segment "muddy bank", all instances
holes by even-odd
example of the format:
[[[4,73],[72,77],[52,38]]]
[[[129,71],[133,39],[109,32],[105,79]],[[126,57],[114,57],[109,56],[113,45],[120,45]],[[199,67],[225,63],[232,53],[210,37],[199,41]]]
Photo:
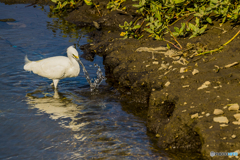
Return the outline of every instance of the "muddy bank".
[[[198,159],[225,159],[228,157],[211,157],[209,152],[232,152],[237,151],[240,147],[240,127],[236,115],[240,109],[237,108],[232,110],[233,106],[237,107],[240,102],[240,84],[239,80],[240,76],[239,63],[232,64],[240,61],[240,54],[239,35],[220,52],[215,53],[202,56],[193,56],[197,49],[207,50],[218,48],[220,44],[224,44],[236,34],[240,28],[239,25],[232,24],[228,22],[220,28],[217,21],[211,26],[209,25],[206,33],[190,40],[187,38],[182,38],[178,39],[185,51],[176,51],[173,46],[170,51],[166,46],[166,42],[153,40],[146,35],[140,40],[131,39],[121,40],[118,24],[122,24],[126,21],[136,20],[139,16],[132,6],[132,0],[125,4],[127,9],[126,13],[121,11],[115,11],[111,12],[106,9],[107,0],[97,2],[100,6],[101,16],[95,7],[88,6],[84,3],[79,3],[77,9],[69,12],[65,19],[80,26],[91,26],[96,27],[96,31],[90,33],[93,42],[80,48],[85,52],[84,56],[90,59],[96,54],[100,55],[104,57],[104,63],[108,78],[107,82],[115,87],[122,93],[122,97],[134,101],[146,104],[148,109],[147,118],[147,126],[149,131],[155,134],[159,147],[169,150],[181,150],[186,152],[201,153],[203,157]],[[165,38],[171,40],[171,36]],[[219,121],[218,117],[223,117]]]
[[[216,21],[213,26],[208,26],[208,31],[203,35],[192,39],[184,38],[178,40],[187,51],[183,52],[177,52],[172,46],[172,50],[167,50],[165,42],[157,41],[145,36],[139,40],[131,39],[121,40],[119,28],[104,30],[104,26],[110,26],[104,24],[99,20],[104,19],[111,24],[117,24],[112,19],[108,18],[116,14],[117,10],[113,14],[109,13],[102,17],[96,20],[103,28],[90,34],[94,42],[82,47],[85,53],[92,54],[96,53],[104,57],[104,62],[108,76],[108,82],[120,91],[125,98],[147,104],[148,108],[148,130],[156,135],[159,146],[165,149],[172,150],[181,150],[186,152],[201,153],[203,157],[198,159],[225,159],[228,157],[211,157],[209,152],[234,152],[238,150],[240,145],[239,130],[240,128],[234,115],[239,110],[229,110],[230,104],[240,104],[239,95],[240,84],[239,83],[239,66],[237,63],[229,68],[224,66],[240,61],[239,50],[239,36],[220,52],[203,56],[191,56],[200,48],[203,50],[209,50],[217,48],[220,44],[224,44],[236,34],[240,28],[236,25],[230,23],[226,23],[220,28]],[[126,21],[126,15],[118,14],[118,23],[123,24],[120,20]],[[216,117],[223,117],[227,118],[228,122],[216,121]],[[220,109],[224,112],[218,115],[213,114],[215,109]],[[133,20],[139,15],[134,14],[128,17]],[[70,13],[66,20],[73,18]],[[165,37],[170,40],[170,37]]]

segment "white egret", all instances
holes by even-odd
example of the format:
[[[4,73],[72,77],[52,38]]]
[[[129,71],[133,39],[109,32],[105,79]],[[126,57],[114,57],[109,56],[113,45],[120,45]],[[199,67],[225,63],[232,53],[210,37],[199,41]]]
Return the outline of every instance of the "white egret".
[[[68,57],[63,56],[59,56],[53,57],[48,58],[37,61],[30,61],[27,57],[26,55],[25,60],[24,70],[29,71],[31,71],[36,74],[40,76],[45,77],[49,79],[53,80],[53,84],[55,89],[57,88],[58,83],[60,79],[71,77],[75,77],[79,75],[80,71],[80,68],[79,63],[83,64],[82,63],[79,59],[78,53],[76,49],[72,46],[69,46],[67,50],[67,55]]]

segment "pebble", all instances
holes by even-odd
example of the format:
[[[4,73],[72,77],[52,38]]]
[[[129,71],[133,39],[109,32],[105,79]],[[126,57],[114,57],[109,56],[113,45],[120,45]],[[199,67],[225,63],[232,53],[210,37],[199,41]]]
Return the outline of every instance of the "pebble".
[[[180,73],[182,73],[186,72],[186,68],[188,67],[183,67],[181,68],[180,69]]]
[[[213,113],[213,114],[218,115],[225,113],[222,111],[224,110],[219,109],[215,109]]]
[[[186,112],[186,110],[181,111],[184,112]]]
[[[210,113],[206,113],[206,117],[210,116]]]
[[[151,65],[146,65],[146,67],[149,67]]]
[[[214,122],[223,123],[229,123],[229,122],[227,118],[228,117],[221,116],[219,117],[214,117],[213,120]]]
[[[200,116],[197,118],[202,118],[204,116]]]
[[[220,124],[220,127],[227,127],[229,125],[224,124]]]
[[[210,129],[214,126],[210,126],[209,129]]]
[[[232,115],[236,118],[235,119],[239,121],[240,119],[240,113]]]
[[[203,114],[205,114],[205,112],[200,113]]]
[[[227,68],[231,67],[235,65],[239,64],[239,62],[234,62],[234,63],[226,65],[223,67]]]
[[[190,86],[188,85],[185,85],[181,87],[185,88],[188,88]]]
[[[230,112],[231,110],[235,111],[239,110],[239,106],[236,102],[235,104],[231,104],[231,105],[228,109]]]
[[[228,138],[226,137],[221,138],[224,140]]]
[[[236,138],[236,135],[232,134],[234,135],[230,136],[234,139]]]
[[[181,77],[181,79],[185,78],[183,74]]]
[[[191,119],[198,118],[198,113],[191,115],[191,118],[193,118]]]
[[[232,123],[236,125],[240,125],[240,121],[233,121]]]
[[[227,107],[228,106],[224,106],[223,109],[226,109]]]
[[[194,108],[196,106],[190,106],[190,108]]]
[[[171,84],[170,83],[169,81],[165,83],[166,88],[167,87]]]
[[[159,64],[159,62],[158,61],[154,61],[153,64]]]
[[[208,87],[211,83],[210,81],[207,81],[203,83],[202,86],[201,86],[197,89],[200,90]]]
[[[192,73],[194,75],[200,72],[196,69],[194,69]]]

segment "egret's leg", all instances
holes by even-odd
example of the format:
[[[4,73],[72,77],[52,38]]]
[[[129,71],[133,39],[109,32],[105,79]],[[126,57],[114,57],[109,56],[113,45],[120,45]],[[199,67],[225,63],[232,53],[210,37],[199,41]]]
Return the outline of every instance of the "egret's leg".
[[[59,79],[54,79],[53,82],[55,90],[56,89],[59,81]]]

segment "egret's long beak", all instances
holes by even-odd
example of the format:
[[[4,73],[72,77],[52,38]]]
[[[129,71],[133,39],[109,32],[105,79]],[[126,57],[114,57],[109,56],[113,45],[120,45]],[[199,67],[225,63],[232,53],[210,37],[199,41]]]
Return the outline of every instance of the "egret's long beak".
[[[75,59],[79,60],[79,57],[75,55],[73,55]]]

